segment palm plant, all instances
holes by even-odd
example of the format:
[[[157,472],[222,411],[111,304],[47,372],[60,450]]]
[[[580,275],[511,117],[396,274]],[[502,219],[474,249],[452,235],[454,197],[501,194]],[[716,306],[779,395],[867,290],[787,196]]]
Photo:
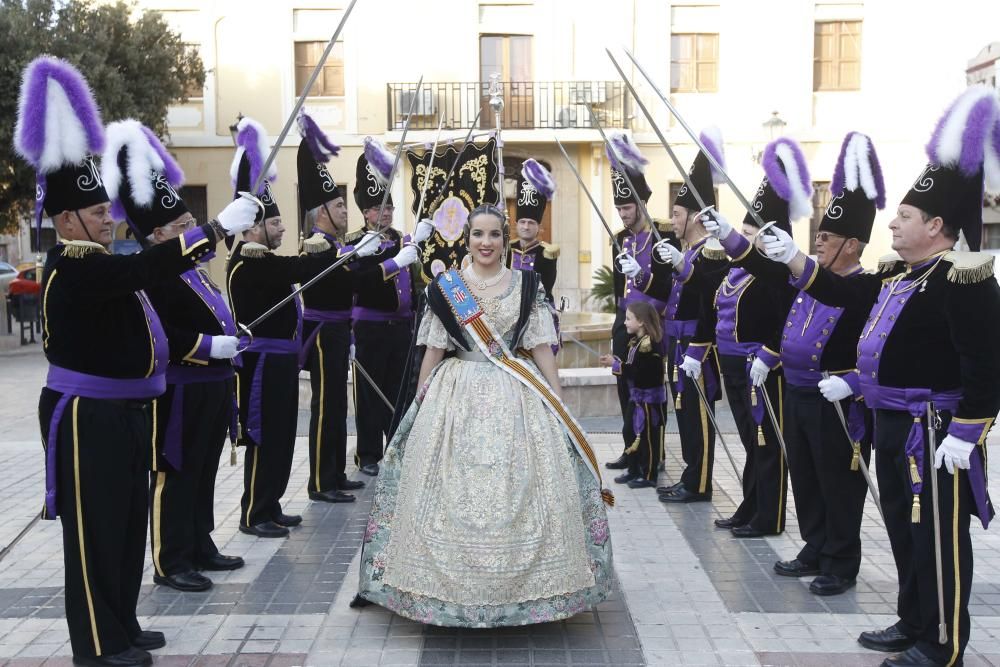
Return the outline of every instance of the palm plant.
[[[602,266],[594,271],[592,278],[593,284],[587,299],[597,305],[598,312],[615,313],[614,292],[614,277],[611,268],[607,266]]]

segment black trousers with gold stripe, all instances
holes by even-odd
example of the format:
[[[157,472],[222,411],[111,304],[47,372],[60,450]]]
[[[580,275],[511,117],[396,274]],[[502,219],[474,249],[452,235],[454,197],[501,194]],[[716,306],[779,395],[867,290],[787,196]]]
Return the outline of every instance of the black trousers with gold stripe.
[[[632,427],[630,400],[630,391],[627,380],[622,376],[617,376],[617,387],[616,387],[623,419],[622,435],[623,439],[623,449],[627,449],[634,441],[636,436]],[[620,359],[624,360],[628,353],[628,347],[629,335],[624,325],[625,309],[619,309],[616,313],[616,317],[612,327],[612,354]]]
[[[746,455],[743,473],[743,500],[734,514],[734,525],[749,525],[756,529],[769,534],[781,533],[784,529],[788,476],[786,466],[773,425],[766,411],[761,425],[762,443],[756,422],[753,416],[746,356],[720,355],[719,360],[727,397]],[[783,389],[784,379],[779,370],[772,370],[764,385],[780,423],[783,413]],[[762,401],[761,388],[757,388],[757,400]]]
[[[46,446],[58,446],[58,491],[57,506],[62,524],[65,573],[65,608],[73,654],[83,658],[123,652],[141,629],[136,617],[136,607],[141,583],[146,539],[146,521],[148,502],[148,474],[152,445],[152,427],[149,402],[97,400],[77,397],[68,402],[57,434],[50,434]],[[61,394],[43,388],[38,411],[43,434],[47,432],[53,410]]]
[[[641,404],[629,403],[625,416],[625,420],[631,432],[634,414],[636,410],[644,410],[644,424],[641,433],[637,433],[628,447],[636,446],[635,450],[628,454],[628,472],[653,482],[657,482],[659,471],[659,464],[662,458],[662,452],[665,424],[666,404]],[[638,444],[634,443],[638,437]]]
[[[857,577],[861,563],[861,525],[868,486],[860,470],[851,470],[853,447],[844,432],[833,405],[823,397],[816,386],[806,387],[786,385],[784,431],[789,458],[788,464],[800,534],[805,543],[797,557],[803,563],[818,565],[821,574],[833,574],[849,580]],[[862,455],[867,464],[870,459],[871,445],[869,437],[862,445]],[[842,401],[845,416],[849,414],[849,401]]]
[[[335,491],[345,478],[347,439],[347,382],[351,333],[350,323],[328,322],[317,325],[322,327],[316,336],[308,361],[312,393],[309,438],[310,464],[308,486],[308,493]]]
[[[685,376],[683,380],[683,391],[677,392],[677,383],[673,381],[675,372],[674,356],[677,344],[686,346],[687,340],[679,341],[671,336],[668,346],[668,358],[667,369],[675,402],[675,409],[682,455],[685,465],[680,481],[689,492],[710,496],[712,492],[712,478],[714,463],[716,433],[697,391],[692,384],[693,380]],[[703,372],[697,381],[706,395],[714,414],[717,395],[709,395],[705,383],[705,373],[717,374],[714,352],[710,352],[705,358],[703,365]],[[683,373],[680,369],[676,367],[676,373]]]
[[[293,460],[298,408],[298,359],[296,354],[282,354],[270,353],[265,356],[260,386],[261,392],[258,409],[249,406],[252,378],[262,355],[251,352],[243,352],[243,365],[238,371],[242,441],[245,446],[244,477],[244,489],[241,501],[241,526],[251,526],[270,521],[282,511],[280,500],[287,488]],[[247,434],[247,424],[252,411],[260,409],[261,434],[259,443]]]
[[[359,321],[354,324],[356,359],[390,402],[395,402],[401,389],[411,337],[410,321],[383,322]],[[357,446],[355,462],[358,467],[381,461],[392,421],[393,408],[386,405],[371,386],[370,382],[359,373],[355,373],[353,380],[357,429]]]
[[[933,470],[933,456],[925,449],[920,520],[917,524],[910,521],[913,501],[905,443],[914,418],[907,412],[877,409],[875,416],[876,467],[881,500],[899,583],[897,610],[900,620],[898,627],[905,635],[917,640],[918,649],[941,664],[952,665],[961,660],[969,638],[970,622],[968,608],[973,572],[973,555],[969,530],[971,513],[974,506],[966,471],[956,469],[954,476],[944,468]],[[944,603],[947,643],[943,645],[937,642],[939,620],[932,509],[933,505],[930,474],[937,474],[942,550]],[[939,444],[947,434],[949,415],[936,435]]]
[[[210,533],[214,530],[214,494],[216,477],[230,422],[233,403],[234,380],[184,384],[182,434],[182,462],[180,470],[171,470],[165,463],[152,473],[150,483],[150,545],[154,569],[159,576],[166,576],[191,571],[197,563],[219,553]],[[174,386],[168,385],[167,392],[157,400],[157,417],[160,433],[169,419]]]

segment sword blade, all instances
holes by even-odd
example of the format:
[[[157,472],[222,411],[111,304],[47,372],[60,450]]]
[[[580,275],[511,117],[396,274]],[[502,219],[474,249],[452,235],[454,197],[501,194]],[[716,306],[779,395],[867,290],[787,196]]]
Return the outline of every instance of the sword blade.
[[[558,137],[556,135],[555,140],[566,162],[576,178],[581,189],[583,190],[591,204],[594,211],[600,220],[616,249],[619,254],[623,252],[622,248],[617,239],[603,215],[599,207],[588,189],[584,184],[582,179],[576,167],[568,155]]]
[[[306,83],[275,143],[265,161],[258,177],[252,187],[250,194],[255,196],[258,192],[283,143],[283,142],[303,105],[305,100],[323,67],[357,1],[351,0],[342,17],[334,33]]]
[[[760,389],[764,399],[765,406],[774,430],[777,436],[780,447],[787,466],[788,457],[786,444],[784,440],[782,431],[771,401],[766,389],[762,386]]]
[[[441,202],[443,195],[447,193],[447,188],[465,150],[470,144],[470,138],[478,122],[482,112],[482,107],[481,105],[462,143],[462,147],[458,152],[440,189],[434,200],[428,208],[435,209]]]
[[[382,198],[376,220],[376,224],[381,225],[382,215],[389,196],[391,192],[391,188],[398,168],[405,143],[405,139],[412,121],[414,108],[421,92],[424,75],[421,75],[407,111],[407,116],[403,131],[395,154],[393,163]]]
[[[938,642],[943,645],[947,643],[947,627],[945,619],[943,581],[942,540],[941,536],[937,470],[934,465],[937,446],[936,425],[936,412],[933,402],[928,401],[927,406],[927,425],[929,460],[926,467],[930,478],[933,504],[932,511],[937,591],[939,618],[939,631]]]
[[[738,188],[725,170],[705,147],[696,134],[669,100],[656,85],[653,80],[634,56],[628,49],[623,49],[650,86],[696,145],[706,156],[711,165],[721,174],[739,201],[753,218],[759,227],[763,227],[765,223],[760,217],[743,194]]]
[[[390,411],[390,413],[394,412],[394,406],[388,399],[370,376],[356,359],[352,357],[351,361],[355,369],[368,383],[375,392],[379,398],[383,401]]]
[[[736,462],[723,436],[713,411],[710,407],[704,392],[699,381],[688,378],[696,389],[700,400],[715,430],[720,443],[721,443],[725,452],[742,487],[743,481],[742,475]]]

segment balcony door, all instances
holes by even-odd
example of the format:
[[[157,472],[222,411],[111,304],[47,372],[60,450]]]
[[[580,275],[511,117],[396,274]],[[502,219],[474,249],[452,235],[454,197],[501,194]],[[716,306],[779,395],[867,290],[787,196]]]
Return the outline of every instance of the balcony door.
[[[532,37],[528,35],[480,35],[480,63],[481,105],[480,128],[495,128],[495,118],[489,106],[489,83],[491,74],[500,73],[500,81],[504,84],[503,93],[505,105],[501,121],[503,129],[530,129],[534,127],[534,101],[532,55]]]

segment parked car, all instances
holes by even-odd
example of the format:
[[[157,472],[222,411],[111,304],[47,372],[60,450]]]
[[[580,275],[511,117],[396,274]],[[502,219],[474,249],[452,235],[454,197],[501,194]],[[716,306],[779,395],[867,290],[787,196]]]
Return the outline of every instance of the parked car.
[[[19,271],[16,278],[9,283],[7,294],[12,297],[22,295],[39,295],[41,287],[40,284],[36,279],[36,269],[33,264],[30,268]]]
[[[9,263],[0,261],[0,294],[6,294],[9,283],[15,279],[18,275],[17,269]]]

